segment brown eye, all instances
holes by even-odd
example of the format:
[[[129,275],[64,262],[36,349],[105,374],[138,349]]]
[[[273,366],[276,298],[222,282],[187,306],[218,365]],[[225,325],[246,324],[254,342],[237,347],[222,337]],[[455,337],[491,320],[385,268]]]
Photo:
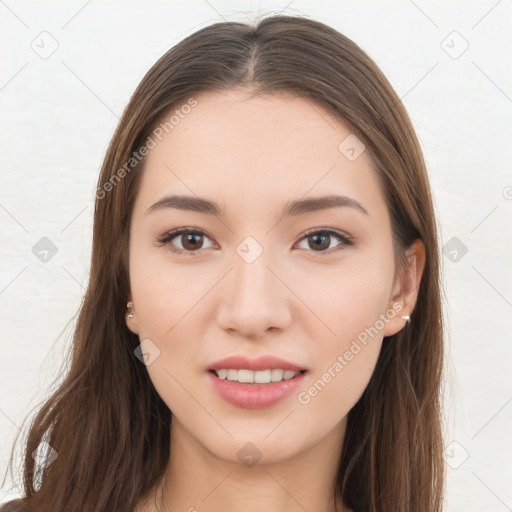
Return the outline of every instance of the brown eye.
[[[203,242],[204,235],[197,233],[186,233],[180,235],[183,248],[187,250],[194,250],[202,247]]]
[[[209,240],[205,233],[199,230],[187,228],[181,228],[167,233],[159,239],[160,244],[167,246],[170,251],[174,253],[192,255],[202,249],[209,248],[204,246],[205,240]],[[176,238],[177,242],[173,242]]]
[[[315,249],[323,250],[328,249],[330,245],[331,239],[331,235],[325,234],[313,234],[308,237],[309,245],[312,249],[317,250]]]
[[[160,245],[165,246],[172,252],[181,255],[194,256],[200,254],[201,250],[213,247],[213,244],[205,247],[205,242],[212,240],[201,230],[189,228],[180,228],[164,234],[158,241]],[[347,246],[355,244],[353,238],[342,232],[330,228],[328,229],[317,229],[306,234],[300,241],[307,240],[307,247],[300,247],[319,254],[330,254]],[[339,243],[333,247],[330,246],[335,238]]]
[[[307,240],[307,245],[306,249],[310,249],[314,252],[323,253],[330,253],[334,251],[326,251],[330,248],[333,238],[337,239],[340,243],[334,247],[334,250],[342,249],[345,246],[353,245],[353,241],[352,238],[345,234],[332,229],[323,229],[307,233],[301,240]]]

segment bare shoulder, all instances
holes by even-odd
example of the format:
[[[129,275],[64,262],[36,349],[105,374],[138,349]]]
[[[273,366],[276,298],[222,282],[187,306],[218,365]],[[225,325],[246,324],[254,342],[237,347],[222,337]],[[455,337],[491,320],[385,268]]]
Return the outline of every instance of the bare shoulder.
[[[0,512],[30,512],[30,508],[26,505],[25,500],[21,499],[16,499],[0,505]]]
[[[22,499],[16,499],[0,505],[0,512],[34,512],[32,508],[26,504],[26,500]],[[135,507],[135,512],[152,512],[154,509],[151,508],[149,503],[142,501]]]

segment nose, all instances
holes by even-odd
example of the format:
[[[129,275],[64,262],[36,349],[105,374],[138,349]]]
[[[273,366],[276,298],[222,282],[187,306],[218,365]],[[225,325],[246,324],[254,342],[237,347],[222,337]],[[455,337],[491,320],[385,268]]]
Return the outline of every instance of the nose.
[[[249,263],[237,254],[232,258],[233,268],[223,281],[223,285],[219,291],[221,299],[217,314],[217,321],[220,327],[230,334],[255,340],[265,337],[268,333],[281,331],[285,329],[291,324],[292,319],[291,302],[294,295],[286,285],[286,279],[275,260],[269,263],[265,251],[254,261]]]

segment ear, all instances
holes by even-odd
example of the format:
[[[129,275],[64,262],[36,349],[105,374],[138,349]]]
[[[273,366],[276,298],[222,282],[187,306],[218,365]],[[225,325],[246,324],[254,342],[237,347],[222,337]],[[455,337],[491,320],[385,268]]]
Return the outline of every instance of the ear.
[[[384,336],[390,336],[395,334],[401,330],[406,324],[406,320],[401,317],[407,315],[411,316],[417,300],[419,288],[425,265],[426,257],[424,243],[418,239],[406,250],[407,267],[401,276],[398,276],[394,286],[390,303],[388,307],[397,312],[394,318],[386,324],[384,331]]]
[[[137,321],[137,315],[134,306],[127,306],[126,310],[125,317],[126,324],[129,330],[135,334],[139,334],[138,322]],[[127,299],[127,304],[132,302],[132,297],[130,293]],[[132,316],[128,316],[131,314]]]

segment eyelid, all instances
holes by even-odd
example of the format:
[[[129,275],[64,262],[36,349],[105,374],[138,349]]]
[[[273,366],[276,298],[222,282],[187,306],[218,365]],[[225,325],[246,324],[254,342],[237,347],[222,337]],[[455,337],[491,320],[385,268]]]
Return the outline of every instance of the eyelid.
[[[341,230],[329,227],[315,227],[301,234],[296,243],[300,242],[309,236],[319,233],[326,234],[337,237],[341,243],[336,247],[353,246],[357,238]],[[185,233],[191,233],[203,235],[207,238],[213,241],[213,237],[210,236],[207,231],[190,226],[178,228],[168,231],[156,239],[159,246],[165,246],[170,245],[171,240]],[[196,256],[201,253],[201,249],[194,251],[189,251],[172,248],[167,250],[175,254],[190,256]],[[319,256],[330,255],[340,250],[335,248],[325,251],[315,251],[311,250],[307,251]]]
[[[161,236],[157,238],[157,244],[160,246],[164,246],[171,245],[170,242],[173,239],[185,233],[189,233],[204,235],[213,242],[213,238],[204,229],[196,228],[191,226],[189,227],[184,227],[178,228],[168,231]],[[168,248],[169,251],[175,254],[191,256],[196,256],[200,254],[201,248],[197,251],[187,251],[179,249],[173,248]]]
[[[357,238],[341,230],[329,227],[317,227],[309,230],[302,234],[297,242],[300,242],[309,236],[311,236],[317,233],[324,234],[324,233],[338,238],[341,242],[338,246],[333,249],[325,251],[315,251],[311,250],[307,251],[316,255],[321,256],[325,256],[333,254],[340,250],[344,247],[353,246]]]

